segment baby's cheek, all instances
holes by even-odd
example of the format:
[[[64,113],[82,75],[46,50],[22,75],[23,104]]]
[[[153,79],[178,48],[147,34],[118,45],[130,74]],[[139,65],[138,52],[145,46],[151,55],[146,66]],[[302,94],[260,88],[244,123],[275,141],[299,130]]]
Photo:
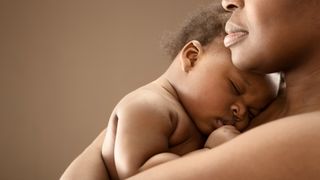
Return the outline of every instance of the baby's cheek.
[[[235,126],[238,130],[242,132],[245,128],[249,125],[248,120],[243,120],[243,121],[236,123]]]

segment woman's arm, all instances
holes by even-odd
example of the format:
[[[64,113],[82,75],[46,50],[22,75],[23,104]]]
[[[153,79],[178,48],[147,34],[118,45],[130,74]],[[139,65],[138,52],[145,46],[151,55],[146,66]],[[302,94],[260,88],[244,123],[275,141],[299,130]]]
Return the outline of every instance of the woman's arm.
[[[155,180],[172,179],[182,179],[186,180],[201,179],[217,179],[221,180],[240,179],[253,180],[257,179],[262,180],[288,179],[303,180],[316,180],[320,179],[320,121],[320,111],[312,113],[289,117],[260,126],[240,135],[231,141],[225,143],[213,149],[189,156],[183,157],[158,166],[154,167],[129,178],[131,180],[151,179]]]
[[[160,153],[153,156],[149,159],[140,167],[139,172],[143,171],[150,168],[166,162],[182,157],[180,156],[172,153],[166,152],[164,153]]]
[[[101,149],[105,134],[105,129],[104,131],[100,133],[98,137],[86,148],[84,152],[83,152],[73,161],[65,171],[61,177],[60,180],[108,180],[109,178],[107,170],[102,159],[101,153]]]

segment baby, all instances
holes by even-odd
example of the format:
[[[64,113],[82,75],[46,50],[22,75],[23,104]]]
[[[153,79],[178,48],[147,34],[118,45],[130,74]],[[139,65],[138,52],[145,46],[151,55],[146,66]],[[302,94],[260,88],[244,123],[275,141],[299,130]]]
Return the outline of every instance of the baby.
[[[102,155],[111,179],[122,179],[132,176],[140,171],[165,162],[178,158],[196,150],[214,147],[236,136],[245,129],[249,122],[263,110],[273,99],[277,93],[277,82],[273,81],[271,75],[260,75],[241,71],[234,67],[231,61],[230,52],[223,44],[225,15],[214,6],[210,6],[199,15],[191,18],[178,37],[182,37],[177,44],[185,44],[178,52],[174,54],[173,62],[164,74],[154,81],[126,95],[115,107],[110,117],[102,150]]]

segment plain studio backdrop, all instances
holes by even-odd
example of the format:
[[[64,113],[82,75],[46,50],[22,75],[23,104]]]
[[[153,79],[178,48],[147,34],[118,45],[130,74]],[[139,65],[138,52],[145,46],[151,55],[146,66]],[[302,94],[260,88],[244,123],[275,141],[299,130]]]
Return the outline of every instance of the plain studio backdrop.
[[[0,137],[1,146],[0,151],[0,180],[56,180],[75,157],[81,153],[106,126],[110,113],[117,102],[127,93],[155,79],[165,71],[171,61],[162,50],[159,44],[164,32],[176,30],[188,14],[200,5],[210,2],[209,0],[65,0],[0,0],[0,118],[1,122]]]

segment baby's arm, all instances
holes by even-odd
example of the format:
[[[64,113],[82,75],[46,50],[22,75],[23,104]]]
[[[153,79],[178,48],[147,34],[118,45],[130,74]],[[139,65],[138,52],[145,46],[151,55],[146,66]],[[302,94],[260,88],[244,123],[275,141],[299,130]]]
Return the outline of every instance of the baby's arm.
[[[107,169],[105,167],[103,160],[101,156],[101,150],[102,144],[105,134],[105,129],[76,159],[72,162],[64,172],[60,178],[60,180],[74,180],[78,179],[85,180],[109,180],[109,177]]]
[[[234,138],[240,134],[240,132],[233,126],[229,125],[225,125],[215,130],[211,133],[207,139],[207,140],[204,146],[205,148],[209,148],[209,149],[213,148],[217,146]]]
[[[149,159],[144,164],[139,170],[140,171],[142,171],[150,168],[163,163],[176,159],[180,157],[181,157],[181,156],[171,153],[165,152],[167,153],[163,153],[157,154],[153,156]]]
[[[117,121],[114,146],[114,151],[105,150],[111,146],[103,145],[103,156],[107,162],[112,155],[114,159],[115,168],[120,179],[123,179],[131,176],[142,170],[172,159],[175,155],[167,153],[163,157],[164,153],[169,151],[168,139],[172,132],[172,126],[169,113],[165,107],[161,107],[153,101],[151,105],[150,102],[130,102],[130,104],[121,105],[115,112]],[[108,154],[108,152],[114,152],[114,154]]]
[[[191,152],[185,155],[186,156],[195,155],[202,152],[207,151],[234,138],[240,134],[240,132],[233,126],[229,125],[225,125],[215,130],[209,135],[203,148]]]

